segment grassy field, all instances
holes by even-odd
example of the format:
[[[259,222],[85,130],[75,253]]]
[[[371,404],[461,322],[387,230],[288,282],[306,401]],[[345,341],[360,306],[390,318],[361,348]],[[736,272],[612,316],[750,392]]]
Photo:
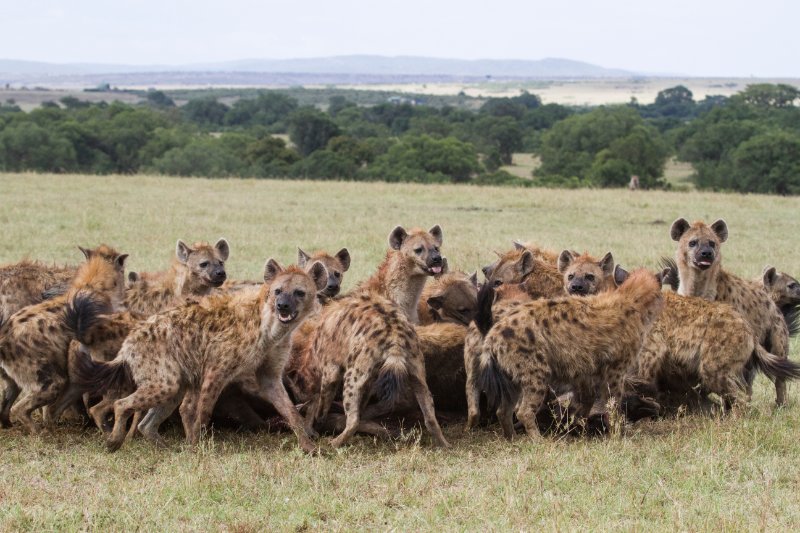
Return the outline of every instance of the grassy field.
[[[291,436],[214,431],[195,451],[184,446],[178,430],[167,431],[170,447],[158,450],[138,440],[112,456],[105,452],[99,432],[64,424],[51,436],[30,437],[15,429],[0,431],[0,530],[103,529],[229,530],[234,531],[327,529],[480,530],[784,530],[800,527],[800,459],[798,387],[790,387],[790,406],[774,411],[772,386],[761,376],[751,408],[727,417],[685,417],[627,426],[620,435],[602,440],[502,440],[497,427],[464,433],[460,424],[444,427],[453,450],[433,450],[428,435],[413,429],[391,444],[359,436],[353,445],[334,453],[324,441],[322,457],[303,457]],[[800,254],[796,245],[800,198],[700,193],[522,189],[284,181],[212,180],[128,176],[116,177],[0,175],[0,263],[27,257],[75,264],[81,257],[76,247],[107,242],[130,254],[130,269],[157,270],[167,266],[177,237],[189,240],[229,238],[232,252],[226,267],[233,278],[257,278],[267,257],[293,262],[297,246],[335,250],[347,245],[354,259],[345,287],[369,275],[383,256],[389,231],[397,224],[444,227],[444,254],[452,266],[470,271],[490,262],[515,239],[531,240],[553,249],[587,249],[598,254],[610,250],[625,267],[654,266],[660,256],[673,254],[668,225],[677,217],[727,220],[731,236],[722,253],[727,267],[747,277],[759,275],[765,262],[791,273],[800,273]]]

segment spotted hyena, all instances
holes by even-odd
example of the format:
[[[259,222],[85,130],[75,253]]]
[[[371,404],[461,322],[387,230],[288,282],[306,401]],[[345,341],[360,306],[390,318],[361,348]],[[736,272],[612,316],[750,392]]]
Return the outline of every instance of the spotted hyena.
[[[296,432],[301,447],[310,453],[315,447],[302,430],[302,420],[288,396],[282,382],[283,371],[289,352],[291,332],[317,305],[316,294],[327,282],[327,274],[323,265],[316,262],[311,275],[297,267],[283,268],[271,258],[266,262],[263,287],[257,294],[249,291],[211,297],[200,302],[192,302],[156,315],[133,330],[124,343],[116,359],[109,363],[97,362],[86,356],[80,358],[75,370],[76,380],[80,385],[91,390],[101,390],[131,380],[136,391],[114,403],[114,427],[107,441],[110,451],[118,449],[124,441],[127,421],[136,412],[149,411],[137,428],[148,439],[159,442],[158,426],[178,405],[187,439],[191,443],[196,443],[202,430],[208,423],[218,396],[226,385],[239,378],[256,372],[261,394],[285,417]]]
[[[476,308],[478,283],[476,273],[469,275],[459,271],[448,271],[435,278],[425,286],[418,307],[418,313],[421,325],[430,324],[436,322],[449,322],[466,326],[471,322]]]
[[[767,351],[783,358],[789,358],[789,332],[781,312],[760,283],[739,277],[722,268],[721,245],[728,240],[728,227],[724,220],[718,220],[709,226],[700,220],[691,224],[681,217],[672,224],[670,235],[678,244],[675,258],[679,277],[678,294],[686,296],[697,296],[708,300],[725,302],[731,305],[741,313],[750,325],[759,343]],[[777,405],[786,404],[786,389],[784,380],[780,378],[775,381]],[[748,386],[752,385],[756,361],[752,362],[747,373]]]
[[[5,374],[6,387],[0,419],[4,425],[8,425],[12,419],[20,422],[33,434],[41,428],[31,417],[31,413],[36,409],[54,404],[65,391],[68,382],[67,367],[67,354],[70,343],[75,337],[75,331],[67,325],[64,316],[69,303],[77,294],[91,300],[97,309],[108,311],[122,310],[124,303],[124,264],[128,254],[120,254],[105,245],[93,250],[83,250],[88,260],[80,266],[66,294],[23,308],[14,314],[0,326],[0,364]]]
[[[581,254],[568,250],[563,250],[560,255],[558,261],[558,268],[563,276],[564,288],[567,294],[580,296],[584,296],[615,289],[616,285],[614,278],[615,265],[613,256],[610,251],[599,260],[585,252]]]

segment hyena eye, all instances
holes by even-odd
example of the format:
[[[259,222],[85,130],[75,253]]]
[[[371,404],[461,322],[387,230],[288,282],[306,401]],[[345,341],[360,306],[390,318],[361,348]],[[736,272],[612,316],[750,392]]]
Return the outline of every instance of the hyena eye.
[[[465,314],[469,312],[469,309],[467,308],[461,308],[457,311],[461,314]]]
[[[282,291],[281,290],[280,288],[276,288],[274,291],[275,296],[276,295],[280,295]]]
[[[341,277],[341,273],[337,272],[334,272],[334,275],[337,279]]]
[[[696,246],[698,242],[697,240],[691,240],[690,242],[689,240],[688,246],[692,248]]]
[[[306,292],[302,290],[298,289],[294,291],[295,296],[299,298],[303,298],[306,296]]]
[[[575,274],[569,274],[567,278],[567,279],[571,281],[572,280],[573,280],[575,276],[573,275]]]
[[[595,276],[592,274],[588,274],[585,276],[587,280],[591,282],[595,281]]]
[[[796,283],[792,283],[788,285],[788,287],[790,290],[794,290],[798,288],[798,284]]]
[[[493,282],[493,286],[495,287],[499,287],[503,282],[500,280],[496,280]]]
[[[714,241],[709,241],[709,245],[712,249],[715,248],[716,244]]]
[[[434,246],[433,249],[438,252],[440,251],[439,247],[438,246]]]
[[[419,255],[423,252],[424,248],[422,247],[417,247],[419,248],[415,248],[414,251],[417,255]]]
[[[207,268],[209,266],[209,262],[207,261],[203,261],[205,262],[202,262],[198,265],[202,268]]]

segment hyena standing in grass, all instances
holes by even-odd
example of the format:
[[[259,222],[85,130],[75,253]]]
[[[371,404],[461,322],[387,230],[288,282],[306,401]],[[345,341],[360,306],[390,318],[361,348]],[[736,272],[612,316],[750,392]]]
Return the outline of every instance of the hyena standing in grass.
[[[118,449],[125,440],[127,420],[136,412],[149,411],[137,428],[150,441],[161,442],[157,427],[178,405],[187,439],[192,444],[196,443],[202,430],[208,423],[218,397],[228,383],[257,372],[260,395],[274,406],[294,430],[304,451],[313,452],[315,447],[303,430],[303,421],[288,396],[282,380],[283,370],[288,358],[292,332],[318,305],[316,293],[326,285],[327,274],[321,262],[313,264],[310,275],[298,267],[283,268],[271,259],[266,262],[263,287],[256,293],[249,291],[211,297],[199,303],[190,303],[154,316],[134,329],[125,341],[116,359],[109,363],[96,362],[86,355],[77,358],[74,373],[79,384],[91,390],[101,390],[131,380],[136,391],[114,403],[114,427],[107,441],[110,452]]]
[[[30,415],[34,410],[56,403],[65,391],[68,382],[67,367],[67,354],[70,343],[75,337],[75,333],[65,322],[64,315],[69,304],[77,294],[89,301],[97,308],[106,311],[116,311],[122,309],[124,304],[124,264],[127,254],[121,254],[104,245],[94,250],[83,250],[88,260],[79,267],[67,293],[35,305],[25,307],[14,314],[0,326],[0,365],[5,373],[6,386],[0,419],[3,425],[9,425],[12,418],[18,420],[33,434],[40,429]],[[48,415],[46,423],[50,424],[54,420]]]
[[[564,298],[521,303],[494,322],[491,303],[494,296],[494,288],[487,284],[480,295],[476,322],[485,336],[481,365],[482,382],[490,400],[499,402],[498,414],[505,436],[511,440],[514,434],[512,415],[515,411],[529,436],[540,435],[535,416],[546,398],[549,382],[569,382],[579,391],[595,391],[594,415],[606,416],[603,411],[610,397],[620,405],[625,372],[636,356],[651,325],[660,313],[663,302],[660,279],[645,270],[636,270],[617,290],[583,298]]]
[[[685,296],[697,296],[708,300],[728,303],[741,313],[750,325],[759,343],[766,351],[785,359],[789,356],[789,332],[782,314],[761,284],[737,276],[723,269],[721,263],[721,244],[728,239],[728,229],[724,220],[718,220],[709,226],[699,220],[691,224],[681,217],[673,223],[670,232],[671,238],[679,244],[675,255],[679,278],[678,294]],[[775,384],[777,405],[786,405],[785,379],[777,378]],[[755,375],[755,361],[746,372],[748,388],[752,385]]]
[[[375,385],[383,399],[398,395],[402,383],[408,383],[420,407],[427,428],[438,445],[449,446],[442,433],[435,416],[432,398],[426,383],[424,361],[413,324],[418,322],[417,311],[418,302],[427,277],[441,273],[443,261],[439,249],[442,243],[442,230],[435,225],[429,232],[415,228],[408,232],[401,227],[394,228],[389,237],[390,250],[376,273],[348,296],[332,303],[324,309],[312,346],[312,357],[321,364],[322,374],[320,388],[311,402],[306,418],[307,431],[312,432],[315,425],[325,420],[338,389],[342,385],[346,427],[331,443],[336,447],[345,444],[359,428],[363,428],[361,417],[363,408],[369,400]]]
[[[759,281],[760,281],[770,297],[783,315],[789,331],[790,336],[796,336],[800,331],[800,283],[794,278],[782,272],[778,272],[774,267],[766,266]]]
[[[130,284],[126,292],[127,307],[133,312],[148,316],[183,303],[187,298],[208,296],[213,289],[222,285],[226,279],[225,262],[229,255],[229,245],[225,239],[220,239],[212,246],[204,242],[196,242],[191,247],[179,239],[176,246],[175,257],[169,270],[165,272],[139,274],[137,280]]]

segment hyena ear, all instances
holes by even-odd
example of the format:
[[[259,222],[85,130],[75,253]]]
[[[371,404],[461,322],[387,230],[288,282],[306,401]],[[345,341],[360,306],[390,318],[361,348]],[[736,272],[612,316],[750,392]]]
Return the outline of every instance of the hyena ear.
[[[230,250],[229,248],[229,244],[226,239],[222,238],[215,243],[214,247],[217,251],[221,260],[223,261],[227,261],[229,254]]]
[[[114,260],[114,267],[118,270],[124,270],[124,267],[125,261],[129,255],[130,254],[121,254],[117,256],[116,256]]]
[[[349,252],[346,248],[342,248],[335,256],[339,261],[342,266],[342,271],[345,272],[349,269],[351,262],[351,258]]]
[[[524,244],[516,240],[514,240],[513,243],[515,250],[520,251],[525,250],[526,248]]]
[[[574,260],[576,256],[575,252],[568,250],[563,250],[559,256],[558,261],[558,268],[559,272],[563,273],[569,266]]]
[[[441,270],[439,276],[440,276],[449,272],[449,268],[447,258],[443,256],[442,261],[442,265]]]
[[[670,235],[673,241],[679,241],[682,235],[690,228],[690,224],[685,218],[680,218],[674,221],[670,229]]]
[[[614,261],[613,256],[611,252],[607,252],[601,260],[600,262],[600,266],[603,272],[604,276],[609,276],[613,275],[614,269]]]
[[[443,242],[443,233],[441,228],[438,224],[430,228],[429,232],[434,238],[437,246],[441,246]]]
[[[478,282],[477,271],[475,271],[469,276],[469,280],[473,287],[478,288]]]
[[[771,288],[774,284],[776,280],[777,273],[776,268],[768,265],[764,268],[762,276],[763,283],[766,288]]]
[[[185,264],[188,260],[190,254],[192,250],[183,241],[179,239],[176,244],[176,257],[180,263]]]
[[[628,277],[629,273],[619,265],[616,265],[614,272],[614,281],[617,286],[622,285]]]
[[[433,309],[440,310],[443,306],[444,301],[442,296],[433,296],[428,298],[426,302],[427,302],[428,306]]]
[[[482,271],[485,277],[488,281],[497,266],[498,262],[494,262],[481,268]]]
[[[90,259],[93,253],[91,249],[84,248],[80,246],[78,246],[79,249],[83,254],[86,260]]]
[[[314,282],[316,287],[318,291],[322,290],[326,287],[328,278],[328,272],[323,263],[319,261],[315,261],[309,270],[309,274]]]
[[[397,226],[389,235],[389,247],[395,250],[399,250],[404,242],[408,235],[405,229],[401,226]]]
[[[310,258],[310,256],[300,248],[298,246],[298,257],[297,262],[299,267],[304,268],[305,268],[306,264]]]
[[[520,278],[524,278],[532,272],[534,268],[534,258],[532,253],[527,249],[522,255],[519,260],[518,265],[519,263]]]
[[[284,270],[276,260],[269,258],[266,263],[264,269],[264,282],[268,284],[272,282],[275,278],[278,275]]]
[[[723,244],[728,238],[728,230],[726,222],[722,219],[719,219],[711,225],[711,228],[718,237]]]
[[[672,286],[672,279],[673,271],[670,267],[665,267],[661,272],[657,272],[655,276],[660,285],[668,284]]]

